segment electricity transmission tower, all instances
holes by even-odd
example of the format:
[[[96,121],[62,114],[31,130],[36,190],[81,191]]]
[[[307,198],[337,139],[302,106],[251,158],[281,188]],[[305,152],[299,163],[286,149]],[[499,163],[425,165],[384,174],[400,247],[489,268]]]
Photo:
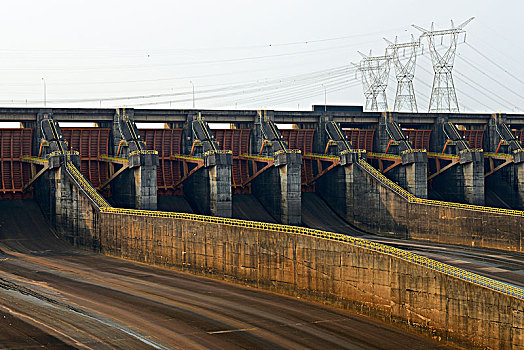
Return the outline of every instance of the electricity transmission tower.
[[[366,99],[365,109],[371,111],[385,111],[388,109],[386,95],[385,91],[387,87],[387,83],[389,78],[390,64],[391,57],[387,53],[383,56],[371,56],[371,51],[369,57],[359,52],[359,54],[363,57],[359,65],[356,65],[361,76],[364,92]]]
[[[459,112],[459,107],[453,80],[452,73],[458,38],[461,33],[466,32],[462,29],[475,18],[472,17],[455,28],[452,20],[450,29],[440,30],[435,31],[433,23],[430,31],[415,25],[412,26],[422,32],[421,38],[427,37],[434,73],[435,73],[433,83],[429,107],[429,112]],[[441,45],[443,45],[445,36],[449,36],[450,39],[448,49],[442,53],[438,52],[435,42],[439,36],[441,40]]]
[[[396,37],[394,43],[384,39],[389,44],[387,48],[392,58],[393,63],[397,80],[397,86],[394,106],[393,110],[397,112],[403,110],[417,113],[418,111],[415,94],[413,86],[413,81],[415,72],[416,60],[419,48],[421,47],[420,40],[416,41],[413,36],[411,42],[398,43]],[[401,60],[400,53],[401,49],[403,53],[403,56]],[[408,50],[408,54],[406,59],[406,50]]]

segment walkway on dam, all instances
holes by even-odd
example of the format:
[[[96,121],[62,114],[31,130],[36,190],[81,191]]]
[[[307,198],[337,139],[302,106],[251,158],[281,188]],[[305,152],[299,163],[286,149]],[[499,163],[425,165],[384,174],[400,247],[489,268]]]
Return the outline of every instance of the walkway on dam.
[[[421,349],[440,349],[444,346],[385,324],[330,307],[272,293],[174,271],[112,258],[74,249],[56,237],[46,224],[37,205],[30,200],[0,201],[0,347],[15,348],[46,347],[52,349],[74,347],[82,349],[123,348],[127,349],[168,348],[194,349],[199,348],[231,349],[242,348],[292,349],[311,348],[385,349],[398,348]]]

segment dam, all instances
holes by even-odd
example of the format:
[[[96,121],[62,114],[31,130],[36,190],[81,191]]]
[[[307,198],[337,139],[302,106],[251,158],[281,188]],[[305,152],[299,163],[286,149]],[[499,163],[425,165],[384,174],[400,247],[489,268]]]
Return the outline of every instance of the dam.
[[[8,328],[15,339],[18,327],[59,348],[63,343],[78,347],[112,346],[129,348],[202,347],[336,347],[385,348],[390,347],[431,348],[448,344],[471,347],[520,348],[524,343],[524,278],[522,274],[524,167],[523,150],[524,115],[488,114],[426,114],[364,112],[353,106],[315,106],[311,112],[254,110],[29,109],[23,108],[0,109],[0,122],[20,122],[21,129],[0,129],[2,178],[1,264],[3,298],[17,301],[3,304],[0,311],[25,326]],[[142,129],[139,123],[162,123],[164,128]],[[59,126],[71,122],[93,123],[93,127]],[[229,128],[215,129],[214,123],[229,124]],[[68,331],[68,319],[78,327]],[[186,272],[213,278],[200,279]]]

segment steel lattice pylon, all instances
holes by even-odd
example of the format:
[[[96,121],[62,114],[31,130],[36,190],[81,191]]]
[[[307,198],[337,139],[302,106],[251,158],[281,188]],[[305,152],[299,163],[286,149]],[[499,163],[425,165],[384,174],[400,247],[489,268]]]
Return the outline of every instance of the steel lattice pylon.
[[[397,43],[397,37],[393,43],[385,39],[388,44],[389,44],[387,49],[392,59],[397,80],[397,87],[393,111],[403,111],[418,112],[415,94],[413,86],[413,81],[415,72],[416,60],[419,48],[421,47],[420,40],[416,41],[412,35],[412,42]],[[402,48],[405,57],[405,49],[409,50],[407,58],[401,58],[399,53]]]
[[[359,65],[356,65],[361,76],[364,92],[366,99],[365,109],[369,111],[386,111],[388,108],[385,90],[386,90],[389,77],[391,55],[378,56],[367,56],[359,52],[363,57]]]
[[[426,37],[427,39],[433,67],[435,73],[433,83],[431,97],[428,112],[459,112],[459,107],[453,80],[452,76],[452,72],[459,34],[466,32],[462,29],[475,18],[474,16],[455,28],[452,20],[450,29],[435,31],[432,23],[430,31],[415,25],[412,26],[422,32],[421,38]],[[441,37],[442,44],[444,36],[450,36],[449,48],[443,53],[439,53],[436,48],[435,41],[437,37]]]

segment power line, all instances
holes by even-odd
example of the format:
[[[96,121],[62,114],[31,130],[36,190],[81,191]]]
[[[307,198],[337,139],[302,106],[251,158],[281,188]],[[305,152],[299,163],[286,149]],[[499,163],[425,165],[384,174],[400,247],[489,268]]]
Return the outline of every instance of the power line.
[[[237,93],[258,91],[261,89],[274,89],[275,85],[292,84],[303,81],[308,81],[316,79],[327,79],[351,73],[352,68],[348,66],[340,66],[334,68],[313,72],[279,78],[266,81],[262,81],[243,83],[217,88],[198,91],[198,95],[233,90]],[[193,93],[190,91],[176,92],[150,94],[127,96],[105,97],[66,99],[57,99],[47,101],[50,103],[70,103],[93,102],[102,102],[119,101],[157,98],[164,97],[185,96]],[[17,101],[9,100],[7,101],[0,101],[10,103],[16,102],[21,103],[27,102],[32,104],[36,101],[28,100],[21,100]]]
[[[524,81],[519,78],[513,74],[496,62],[492,60],[492,59],[485,55],[474,47],[468,43],[465,44],[478,54],[497,67],[516,80],[522,84],[524,84]]]
[[[456,56],[476,70],[480,73],[488,78],[503,88],[507,90],[519,98],[524,100],[524,97],[500,82],[496,79],[487,74],[486,72],[479,68],[470,61],[459,54],[459,55]]]

